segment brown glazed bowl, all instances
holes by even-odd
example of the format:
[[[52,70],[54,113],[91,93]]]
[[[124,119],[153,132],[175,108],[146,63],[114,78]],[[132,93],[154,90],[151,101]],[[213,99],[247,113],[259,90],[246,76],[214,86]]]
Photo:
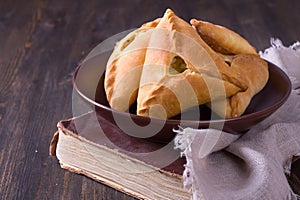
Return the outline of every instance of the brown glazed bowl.
[[[220,119],[208,108],[204,106],[193,108],[185,112],[184,115],[179,115],[167,120],[151,119],[147,117],[139,116],[135,114],[135,104],[130,108],[128,112],[121,112],[113,109],[109,106],[104,89],[104,76],[106,59],[99,58],[94,61],[88,61],[84,66],[80,65],[76,70],[73,76],[73,85],[75,90],[84,101],[90,105],[93,110],[95,110],[98,116],[105,119],[105,122],[99,119],[100,127],[102,123],[111,123],[122,130],[126,134],[128,134],[134,137],[139,137],[153,141],[165,143],[171,141],[176,134],[173,130],[182,127],[189,127],[202,129],[215,128],[234,134],[244,133],[276,111],[286,101],[290,94],[291,90],[291,83],[289,78],[280,68],[269,62],[268,61],[269,73],[269,79],[263,90],[253,97],[248,107],[243,115],[239,117],[227,119]],[[200,111],[200,117],[193,119],[193,114],[194,110]],[[93,84],[87,84],[85,83],[93,81]],[[103,66],[100,71],[98,66]],[[96,70],[98,74],[92,72]],[[94,87],[91,91],[90,87]]]

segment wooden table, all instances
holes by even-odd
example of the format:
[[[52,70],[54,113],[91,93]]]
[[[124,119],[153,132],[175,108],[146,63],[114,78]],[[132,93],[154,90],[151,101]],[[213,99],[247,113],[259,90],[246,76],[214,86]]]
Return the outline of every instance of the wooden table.
[[[270,37],[280,38],[285,45],[290,45],[300,39],[300,0],[246,0],[242,1],[234,0],[168,1],[139,0],[89,1],[51,1],[47,0],[35,1],[0,0],[0,6],[0,199],[133,199],[128,196],[113,189],[80,175],[74,174],[60,168],[57,159],[49,156],[49,144],[56,129],[56,123],[61,119],[72,117],[72,88],[71,77],[76,65],[98,44],[105,39],[122,31],[139,26],[144,22],[151,20],[163,14],[166,8],[171,8],[184,19],[199,18],[226,26],[238,32],[249,40],[258,50],[262,50],[270,46]],[[299,174],[300,164],[293,166],[293,170]]]

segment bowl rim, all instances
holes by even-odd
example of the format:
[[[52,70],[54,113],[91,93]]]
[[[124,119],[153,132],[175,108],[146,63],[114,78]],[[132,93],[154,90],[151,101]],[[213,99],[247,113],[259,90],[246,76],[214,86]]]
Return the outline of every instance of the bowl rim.
[[[114,112],[121,115],[130,115],[130,117],[133,117],[143,119],[152,120],[164,123],[174,124],[178,124],[178,122],[187,123],[209,124],[236,122],[236,121],[247,120],[255,118],[258,116],[265,116],[269,114],[270,114],[270,110],[275,110],[277,109],[284,104],[290,95],[292,90],[292,86],[290,78],[288,76],[283,70],[273,63],[269,61],[265,60],[268,64],[268,69],[271,67],[278,72],[287,83],[287,91],[283,97],[278,101],[270,106],[256,112],[250,113],[237,117],[220,119],[204,120],[198,120],[176,119],[161,119],[148,117],[144,116],[140,116],[132,113],[119,111],[112,108],[99,103],[91,99],[81,92],[76,83],[76,78],[79,70],[82,66],[82,64],[78,65],[73,73],[72,78],[72,83],[73,87],[78,94],[87,101],[95,106],[96,106],[111,112]]]

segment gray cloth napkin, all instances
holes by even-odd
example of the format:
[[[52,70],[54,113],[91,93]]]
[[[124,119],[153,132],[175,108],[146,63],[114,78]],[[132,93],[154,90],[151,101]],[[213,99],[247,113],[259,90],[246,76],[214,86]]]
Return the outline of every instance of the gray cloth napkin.
[[[299,93],[300,81],[300,43],[296,43],[289,47],[284,47],[279,39],[271,39],[271,47],[260,53],[261,57],[277,65],[287,73],[292,81],[293,87],[292,93],[286,103],[277,111],[272,115],[243,135],[234,135],[212,129],[200,130],[188,128],[177,130],[178,133],[175,139],[175,144],[177,148],[181,149],[187,160],[183,177],[184,181],[184,186],[192,192],[192,199],[209,199],[207,200],[229,199],[300,199],[298,195],[294,194],[289,185],[285,176],[290,172],[291,158],[295,155],[300,154],[300,97]]]

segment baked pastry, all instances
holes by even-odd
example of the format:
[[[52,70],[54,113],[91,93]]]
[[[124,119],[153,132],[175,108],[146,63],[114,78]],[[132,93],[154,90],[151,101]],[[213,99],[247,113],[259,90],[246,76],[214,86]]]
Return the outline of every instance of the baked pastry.
[[[241,74],[244,78],[248,86],[247,90],[239,92],[232,96],[225,99],[225,102],[219,101],[210,102],[209,107],[220,116],[228,118],[238,117],[244,113],[254,95],[255,95],[263,89],[268,80],[269,75],[267,63],[263,60],[257,55],[251,54],[239,54],[234,56],[231,63],[231,67],[235,67],[239,69]]]
[[[225,27],[219,25],[215,25],[209,22],[207,22],[195,19],[191,19],[193,20],[190,20],[191,25],[194,27],[201,37],[207,44],[217,52],[227,55],[226,54],[232,55],[231,54],[237,55],[235,54],[257,54],[256,49],[251,45],[250,45],[248,41],[235,32]]]
[[[139,85],[141,73],[144,62],[145,57],[148,44],[151,34],[151,30],[156,27],[161,18],[155,20],[144,24],[141,27],[130,33],[117,43],[108,61],[106,68],[104,87],[106,93],[107,99],[111,107],[117,110],[121,111],[125,111],[136,101],[137,97],[137,93]]]
[[[254,47],[250,45],[248,41],[243,38],[238,34],[225,27],[219,25],[215,25],[211,23],[193,19],[190,22],[195,29],[207,44],[211,46],[214,50],[220,54],[228,65],[232,68],[236,68],[247,83],[247,90],[238,92],[234,95],[223,100],[211,102],[208,105],[211,109],[221,116],[227,118],[237,117],[243,114],[250,102],[253,96],[263,89],[263,88],[267,82],[269,76],[267,63],[259,57]]]
[[[152,33],[146,55],[141,77],[137,101],[137,114],[139,115],[165,119],[176,115],[187,109],[197,105],[206,103],[234,95],[240,91],[245,91],[247,88],[247,84],[241,76],[238,70],[227,65],[222,57],[220,56],[204,42],[195,30],[186,22],[178,17],[169,9],[168,9]]]
[[[239,116],[245,111],[252,97],[262,89],[268,80],[268,64],[258,56],[255,49],[242,37],[229,29],[209,23],[193,19],[191,25],[175,15],[172,10],[167,9],[163,17],[145,24],[128,35],[117,44],[108,62],[105,77],[105,90],[110,106],[117,110],[126,111],[133,102],[137,101],[137,115],[165,119],[176,115],[187,109],[204,103],[221,116],[227,118]]]

